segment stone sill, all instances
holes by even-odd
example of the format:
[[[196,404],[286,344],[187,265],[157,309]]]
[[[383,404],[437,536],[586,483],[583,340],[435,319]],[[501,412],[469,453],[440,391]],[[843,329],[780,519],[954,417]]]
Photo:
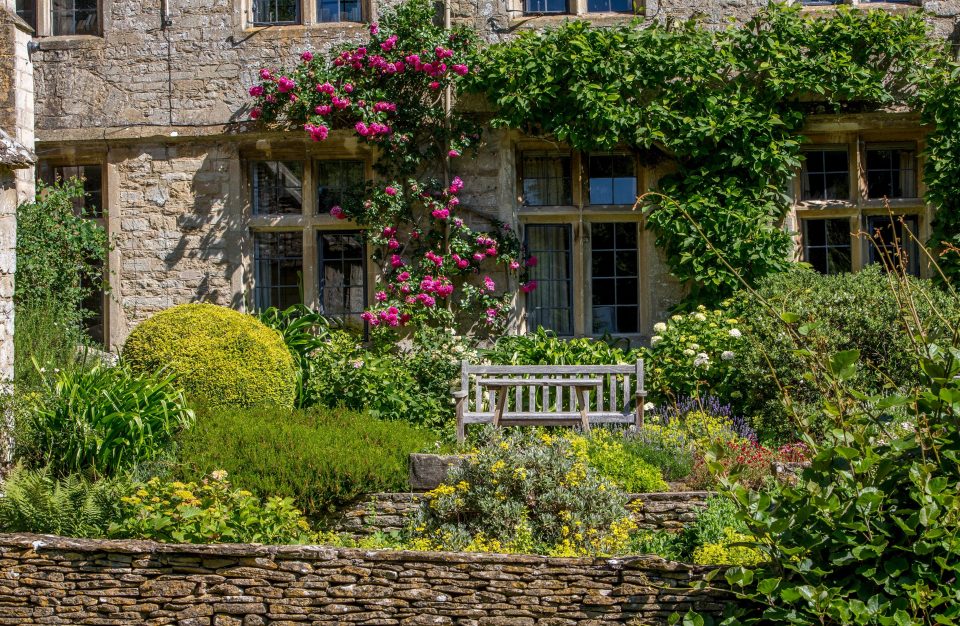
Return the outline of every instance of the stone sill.
[[[242,32],[245,38],[256,35],[261,38],[271,40],[297,38],[314,34],[321,34],[326,37],[339,34],[349,36],[365,33],[368,27],[368,23],[356,22],[332,22],[326,23],[279,25],[248,25]]]
[[[66,36],[58,36],[38,37],[34,39],[40,51],[59,50],[92,49],[101,48],[106,46],[104,37],[89,35],[68,35]]]

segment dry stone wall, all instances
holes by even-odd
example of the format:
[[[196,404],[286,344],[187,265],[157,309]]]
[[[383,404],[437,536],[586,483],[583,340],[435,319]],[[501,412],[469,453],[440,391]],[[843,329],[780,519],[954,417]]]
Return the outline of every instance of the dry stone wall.
[[[119,626],[176,624],[180,626],[296,626],[300,624],[457,624],[475,626],[563,626],[611,624],[665,624],[669,614],[693,608],[717,613],[726,599],[720,590],[691,590],[690,584],[703,578],[710,568],[668,562],[652,556],[626,559],[556,558],[532,556],[339,549],[310,546],[217,545],[177,545],[135,541],[102,541],[31,535],[0,535],[0,624],[21,625],[47,624]]]
[[[414,512],[423,496],[416,493],[374,493],[343,511],[335,526],[337,530],[357,536],[371,535],[377,532],[387,533],[400,531],[405,525],[407,517]],[[634,520],[640,528],[646,530],[676,530],[695,519],[698,512],[704,507],[711,492],[690,491],[638,494],[632,494],[631,499]]]

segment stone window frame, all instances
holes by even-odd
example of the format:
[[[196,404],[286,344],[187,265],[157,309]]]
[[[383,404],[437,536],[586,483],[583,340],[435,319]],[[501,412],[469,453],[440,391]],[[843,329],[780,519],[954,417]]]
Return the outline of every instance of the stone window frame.
[[[637,333],[613,334],[614,337],[627,339],[632,344],[639,343],[644,336],[643,329],[651,324],[654,307],[650,286],[650,263],[644,260],[655,254],[654,236],[646,227],[644,214],[629,205],[589,205],[589,153],[569,149],[550,142],[531,138],[518,133],[513,146],[516,174],[515,186],[517,212],[521,238],[525,239],[525,226],[530,225],[569,225],[572,231],[571,265],[572,271],[573,337],[594,336],[592,314],[591,245],[592,223],[628,222],[637,224],[638,286],[639,328]],[[525,151],[545,151],[571,155],[571,164],[573,201],[571,205],[559,206],[527,206],[523,204],[520,158]],[[641,194],[650,189],[653,179],[652,174],[637,154],[632,154],[636,163],[637,193]],[[518,295],[518,331],[522,333],[537,330],[527,325],[526,294]],[[631,154],[629,150],[612,150],[600,152]]]
[[[36,38],[71,39],[101,39],[107,29],[107,12],[105,8],[105,0],[97,0],[97,21],[98,27],[95,34],[71,34],[53,35],[53,0],[36,0],[35,15],[36,22],[34,36]]]
[[[360,0],[361,14],[361,21],[357,22],[351,21],[323,22],[318,20],[317,0],[298,0],[299,12],[299,21],[295,23],[284,22],[280,23],[259,23],[254,20],[253,0],[238,0],[238,7],[243,24],[243,28],[247,30],[282,29],[313,27],[338,28],[357,28],[375,21],[377,16],[377,0]]]
[[[315,310],[319,310],[320,302],[319,283],[319,231],[358,231],[362,228],[352,220],[340,220],[327,213],[318,212],[317,174],[319,161],[363,161],[366,180],[374,180],[373,155],[361,149],[348,147],[349,142],[337,142],[334,134],[329,143],[334,144],[321,150],[308,146],[273,149],[260,147],[242,148],[240,152],[242,179],[243,215],[249,235],[242,254],[245,271],[245,305],[250,312],[256,310],[254,277],[253,236],[254,232],[300,232],[303,236],[303,298],[306,305]],[[304,161],[303,190],[303,210],[301,214],[257,215],[252,213],[252,187],[250,163],[259,160]],[[376,264],[372,258],[372,251],[368,243],[366,247],[365,281],[366,302],[371,301],[376,282]]]
[[[794,234],[795,253],[797,260],[805,260],[804,219],[845,219],[849,221],[852,240],[851,251],[851,268],[854,273],[870,263],[872,243],[864,237],[856,237],[856,233],[867,232],[870,217],[889,215],[885,200],[868,198],[867,188],[866,149],[878,146],[915,146],[914,170],[916,197],[888,199],[890,213],[894,215],[915,216],[917,224],[916,237],[921,241],[928,240],[934,211],[923,199],[926,191],[922,176],[925,133],[918,120],[908,116],[883,119],[874,115],[850,116],[842,121],[832,115],[809,121],[802,132],[804,139],[803,148],[808,149],[844,147],[848,152],[850,189],[847,200],[802,200],[802,167],[798,169],[787,190],[791,198],[791,210],[785,226]],[[931,273],[931,267],[919,258],[919,276],[928,277]]]

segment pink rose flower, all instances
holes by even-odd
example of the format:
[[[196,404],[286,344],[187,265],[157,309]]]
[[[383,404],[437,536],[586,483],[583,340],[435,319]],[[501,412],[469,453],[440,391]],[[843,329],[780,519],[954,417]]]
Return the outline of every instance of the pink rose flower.
[[[388,296],[387,295],[384,291],[378,291],[375,295],[375,299],[380,302],[382,302],[386,301]]]
[[[338,219],[346,219],[346,215],[343,209],[340,206],[336,205],[330,209],[329,214]]]
[[[285,76],[281,76],[277,81],[278,91],[281,93],[287,93],[291,91],[296,87],[296,83],[291,79]]]
[[[249,95],[254,97],[258,97],[262,95],[264,91],[263,87],[259,85],[256,85],[249,88]]]
[[[405,264],[400,255],[396,254],[392,254],[390,262],[391,262],[391,266],[395,269],[404,266]]]
[[[462,180],[459,176],[455,176],[451,182],[449,187],[449,191],[451,194],[455,194],[459,192],[463,188],[464,184]]]
[[[523,293],[529,293],[533,291],[537,288],[537,283],[534,279],[521,285],[521,289]]]
[[[389,249],[394,250],[399,249],[400,245],[397,239],[393,238],[392,238],[388,240],[387,245]]]
[[[371,35],[375,35],[379,33],[379,27],[377,23],[371,23],[369,27],[369,30]]]
[[[385,191],[386,195],[393,197],[397,194],[397,189],[391,186],[387,186],[384,191]]]
[[[253,120],[258,120],[262,113],[262,110],[258,108],[253,108],[250,112],[249,116]]]
[[[259,76],[264,80],[268,80],[272,78],[271,72],[268,69],[264,68],[259,71]]]
[[[313,54],[308,50],[303,52],[300,56],[301,59],[306,62],[310,62],[313,58]]]

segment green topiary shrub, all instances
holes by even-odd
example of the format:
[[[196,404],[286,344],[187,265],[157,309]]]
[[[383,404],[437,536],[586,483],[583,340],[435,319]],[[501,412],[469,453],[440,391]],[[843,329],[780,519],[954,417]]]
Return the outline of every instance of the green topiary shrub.
[[[280,334],[254,318],[231,309],[210,304],[186,304],[173,307],[155,315],[141,324],[132,332],[123,349],[123,357],[135,371],[153,372],[164,368],[171,373],[191,398],[210,407],[244,407],[272,405],[282,407],[293,407],[297,381],[293,359]]]
[[[247,489],[262,497],[275,496],[292,497],[296,505],[313,517],[322,516],[366,493],[406,490],[408,474],[407,465],[409,454],[426,448],[432,441],[430,434],[404,423],[378,420],[368,415],[347,410],[315,408],[285,412],[268,409],[199,409],[195,426],[181,436],[179,476],[187,480],[197,480],[216,470],[226,470],[231,480],[238,488]]]

